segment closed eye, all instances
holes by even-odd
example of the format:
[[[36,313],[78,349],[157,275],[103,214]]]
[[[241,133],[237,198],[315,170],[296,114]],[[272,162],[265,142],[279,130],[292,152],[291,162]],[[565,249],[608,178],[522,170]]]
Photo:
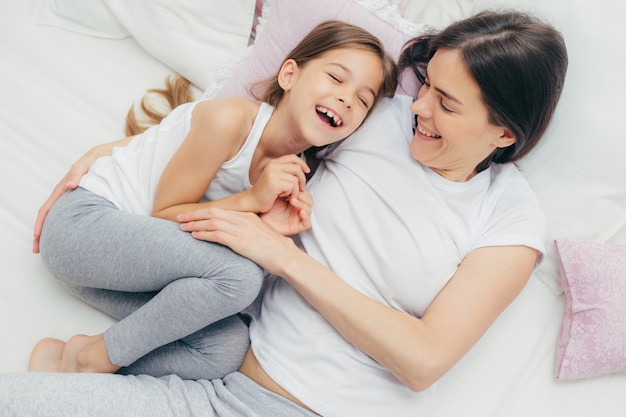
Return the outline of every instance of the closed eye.
[[[370,100],[361,96],[358,96],[357,99],[367,110],[371,107]],[[343,80],[338,76],[330,72],[327,72],[327,75],[335,82],[339,84],[343,84]]]
[[[338,83],[341,83],[342,82],[338,77],[331,73],[327,73],[329,77],[333,80]]]
[[[441,95],[442,98],[440,98],[439,102],[441,109],[448,113],[452,113],[453,111],[453,110],[445,106],[444,101],[443,103],[443,95]],[[423,84],[426,88],[430,88],[431,86],[429,82],[428,83],[428,78],[426,78]]]
[[[453,111],[445,106],[443,102],[443,99],[440,99],[440,106],[442,109],[443,110],[448,113],[452,113]]]

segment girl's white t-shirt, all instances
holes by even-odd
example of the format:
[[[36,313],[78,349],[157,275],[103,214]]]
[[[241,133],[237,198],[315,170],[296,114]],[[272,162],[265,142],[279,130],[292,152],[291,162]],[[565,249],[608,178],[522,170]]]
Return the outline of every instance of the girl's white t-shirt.
[[[545,219],[532,190],[513,164],[496,164],[464,183],[448,181],[414,160],[409,153],[413,117],[409,109],[412,99],[405,95],[382,101],[361,128],[329,154],[308,185],[315,199],[311,229],[300,235],[299,243],[306,252],[334,271],[349,284],[374,300],[417,317],[421,316],[434,298],[456,271],[458,265],[469,252],[482,246],[525,245],[544,252]],[[347,341],[285,281],[276,277],[269,277],[261,301],[252,308],[251,339],[254,352],[262,366],[275,381],[312,409],[325,417],[409,417],[431,414],[433,388],[420,393],[412,392],[386,369]]]
[[[100,157],[81,180],[80,186],[106,198],[122,210],[140,214],[149,215],[152,211],[156,189],[161,176],[168,163],[185,139],[191,127],[193,110],[199,101],[179,105],[159,124],[151,127],[143,133],[133,138],[127,146],[114,148],[111,156]],[[215,176],[204,195],[203,201],[213,201],[250,188],[249,171],[253,155],[266,125],[275,108],[267,103],[261,103],[252,128],[243,146],[233,158],[225,162]]]

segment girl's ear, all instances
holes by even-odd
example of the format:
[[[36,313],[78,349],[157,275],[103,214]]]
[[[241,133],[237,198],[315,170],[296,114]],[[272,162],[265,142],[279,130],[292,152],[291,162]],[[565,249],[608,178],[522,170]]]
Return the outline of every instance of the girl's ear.
[[[505,148],[515,143],[516,142],[516,138],[514,134],[511,130],[507,128],[503,128],[503,131],[501,135],[497,138],[496,142],[496,146],[500,148]]]
[[[285,91],[289,91],[291,88],[294,81],[294,77],[297,71],[298,67],[296,61],[292,59],[288,59],[283,62],[278,74],[278,82],[281,88]]]

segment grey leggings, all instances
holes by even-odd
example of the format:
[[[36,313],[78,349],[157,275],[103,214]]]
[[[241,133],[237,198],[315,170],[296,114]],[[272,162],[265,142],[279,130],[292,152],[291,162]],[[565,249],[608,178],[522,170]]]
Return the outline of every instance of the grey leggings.
[[[55,204],[46,218],[40,244],[42,260],[50,272],[63,283],[71,293],[120,321],[105,331],[105,341],[111,362],[122,367],[121,373],[143,373],[158,376],[175,373],[184,378],[219,378],[237,369],[249,344],[247,327],[236,315],[255,299],[262,285],[263,271],[259,266],[220,245],[195,239],[189,234],[180,230],[177,223],[119,210],[108,200],[86,190],[79,188],[63,195]]]
[[[4,417],[123,417],[127,416],[142,417],[199,417],[320,417],[315,414],[263,388],[242,374],[235,372],[220,380],[183,380],[173,375],[157,378],[145,375],[129,376],[106,374],[33,373],[0,374],[0,415]]]

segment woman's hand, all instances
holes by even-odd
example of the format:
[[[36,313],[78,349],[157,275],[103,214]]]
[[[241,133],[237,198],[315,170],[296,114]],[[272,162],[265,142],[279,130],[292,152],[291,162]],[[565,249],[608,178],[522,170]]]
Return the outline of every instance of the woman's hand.
[[[286,236],[291,236],[299,233],[311,227],[310,215],[312,211],[313,199],[311,194],[306,189],[298,194],[298,197],[292,197],[287,200],[279,198],[275,200],[273,207],[265,213],[261,214],[261,218],[273,227],[278,232]]]
[[[284,261],[288,260],[292,251],[299,251],[291,239],[281,234],[254,213],[233,211],[212,207],[179,215],[180,228],[184,231],[190,232],[194,238],[219,243],[229,247],[239,254],[252,260],[271,273],[280,274]]]
[[[39,242],[44,222],[50,210],[56,201],[66,192],[77,188],[81,179],[89,170],[91,166],[100,156],[111,155],[112,149],[116,146],[125,146],[132,138],[132,136],[120,140],[103,144],[95,147],[90,150],[71,166],[70,170],[55,187],[49,197],[41,207],[38,212],[34,228],[34,238],[32,251],[39,254]]]
[[[273,160],[266,166],[258,179],[255,183],[247,192],[255,202],[256,210],[252,210],[261,213],[265,213],[274,207],[274,204],[277,199],[299,199],[299,194],[305,190],[306,180],[306,175],[310,170],[305,161],[293,154],[283,156]]]

